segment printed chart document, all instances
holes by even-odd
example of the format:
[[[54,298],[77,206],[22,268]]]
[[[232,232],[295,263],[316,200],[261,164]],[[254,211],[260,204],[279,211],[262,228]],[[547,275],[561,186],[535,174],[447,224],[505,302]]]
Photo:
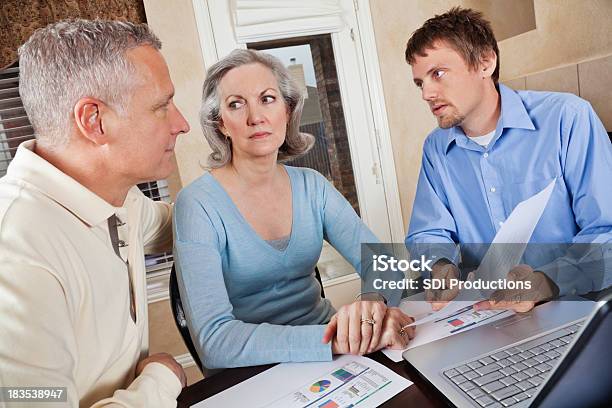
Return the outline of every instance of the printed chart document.
[[[275,408],[295,408],[314,407],[319,408],[376,407],[388,400],[412,384],[411,382],[371,359],[357,356],[344,355],[336,358],[331,362],[299,363],[284,363],[273,367],[231,388],[191,406],[197,408],[223,407],[228,408],[258,407]]]
[[[476,311],[472,308],[473,302],[454,301],[453,303],[461,307],[455,313],[443,318],[435,318],[427,323],[420,325],[416,328],[415,336],[409,343],[407,348],[401,350],[383,349],[383,353],[394,362],[402,361],[402,355],[404,351],[424,344],[478,327],[512,315],[514,311],[498,310],[490,310]],[[417,319],[430,316],[434,314],[431,309],[431,305],[424,300],[424,293],[419,293],[403,300],[399,307],[406,314],[413,316]]]
[[[543,190],[526,200],[519,203],[514,209],[495,236],[492,243],[475,273],[475,279],[481,279],[489,281],[505,278],[507,273],[515,266],[519,264],[526,247],[537,224],[541,217],[550,198],[556,182],[556,177]],[[409,326],[416,326],[442,319],[446,316],[453,315],[467,306],[478,302],[477,298],[483,300],[489,298],[493,291],[480,291],[479,296],[462,290],[455,299],[442,309],[437,312],[429,314],[421,319],[417,319]]]

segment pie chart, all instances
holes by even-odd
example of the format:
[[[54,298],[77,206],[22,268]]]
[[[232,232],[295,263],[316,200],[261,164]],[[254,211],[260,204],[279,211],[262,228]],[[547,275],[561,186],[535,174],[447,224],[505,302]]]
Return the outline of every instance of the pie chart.
[[[324,391],[328,388],[330,387],[331,383],[329,380],[321,380],[316,382],[310,386],[310,391],[314,393],[319,393]]]

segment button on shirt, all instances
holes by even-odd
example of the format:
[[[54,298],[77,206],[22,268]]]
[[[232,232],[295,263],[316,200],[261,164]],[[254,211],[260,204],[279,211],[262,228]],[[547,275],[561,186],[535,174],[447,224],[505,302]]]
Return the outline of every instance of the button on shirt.
[[[544,189],[554,179],[556,183],[551,198],[531,238],[531,243],[610,243],[612,239],[612,190],[609,183],[612,178],[612,148],[605,129],[589,103],[571,94],[512,90],[500,84],[501,114],[492,140],[486,147],[479,145],[465,135],[460,127],[433,130],[424,144],[422,165],[406,245],[415,249],[417,244],[490,243],[517,204]],[[549,273],[559,286],[562,294],[577,290],[581,292],[600,289],[611,284],[609,276],[598,282],[575,282],[580,270],[565,267],[563,273],[573,278],[559,276],[558,254],[553,257],[541,256],[532,266]],[[458,253],[453,244],[436,247],[437,255],[457,262]],[[609,244],[599,247],[601,257],[610,259],[612,252]]]
[[[181,388],[180,381],[167,367],[158,363],[149,364],[138,377],[134,378],[136,363],[148,353],[148,328],[144,255],[171,249],[171,208],[169,204],[149,200],[135,187],[128,192],[123,208],[114,207],[34,153],[34,140],[21,144],[4,178],[0,179],[0,314],[2,321],[0,332],[0,386],[33,386],[66,387],[69,406],[85,406],[174,407]],[[118,257],[111,244],[107,219],[114,214],[125,224],[118,227],[118,237],[126,243]],[[133,280],[137,320],[135,324],[131,318],[127,260]]]

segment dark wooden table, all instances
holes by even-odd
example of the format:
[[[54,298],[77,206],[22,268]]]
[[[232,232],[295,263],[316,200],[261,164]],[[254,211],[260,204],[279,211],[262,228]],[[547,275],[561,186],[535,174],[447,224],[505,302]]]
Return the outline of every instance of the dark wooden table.
[[[395,407],[416,407],[420,408],[437,407],[443,407],[449,405],[440,393],[426,381],[422,379],[414,369],[407,362],[394,363],[380,352],[367,356],[384,365],[400,375],[415,383],[381,406],[390,408]],[[178,399],[178,407],[188,407],[202,400],[212,396],[272,367],[273,365],[227,369],[211,377],[202,380],[184,389]],[[245,407],[248,407],[248,396],[245,395]]]

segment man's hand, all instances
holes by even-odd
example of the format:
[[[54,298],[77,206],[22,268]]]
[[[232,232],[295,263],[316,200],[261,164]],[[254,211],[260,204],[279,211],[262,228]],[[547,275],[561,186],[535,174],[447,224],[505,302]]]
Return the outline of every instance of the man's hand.
[[[427,302],[431,303],[433,311],[437,311],[445,307],[447,303],[455,298],[459,291],[457,286],[451,289],[450,288],[450,279],[459,279],[459,268],[445,259],[442,259],[432,266],[431,279],[444,280],[446,289],[435,290],[433,289],[429,289],[425,291],[425,298]]]
[[[356,301],[349,305],[342,306],[334,316],[333,315],[325,330],[322,341],[324,343],[329,343],[333,338],[332,347],[333,354],[357,354],[362,355],[370,352],[378,347],[381,335],[383,323],[387,309],[383,301]]]
[[[501,309],[507,309],[522,313],[530,311],[538,302],[558,296],[558,289],[554,282],[547,277],[544,273],[533,270],[529,265],[517,265],[507,274],[507,281],[523,281],[525,284],[530,281],[531,289],[514,289],[498,290],[494,292],[489,300],[480,302],[474,305],[474,310]]]
[[[144,368],[147,364],[156,362],[164,365],[170,369],[177,376],[181,383],[182,388],[186,386],[186,376],[184,371],[182,367],[170,354],[166,353],[158,353],[150,356],[144,359],[139,362],[136,368],[136,376],[140,375]]]
[[[415,326],[402,330],[403,327],[414,322],[413,318],[405,314],[398,308],[388,308],[384,322],[381,340],[377,349],[381,349],[387,347],[393,349],[405,349],[410,339],[414,338],[415,334]]]

